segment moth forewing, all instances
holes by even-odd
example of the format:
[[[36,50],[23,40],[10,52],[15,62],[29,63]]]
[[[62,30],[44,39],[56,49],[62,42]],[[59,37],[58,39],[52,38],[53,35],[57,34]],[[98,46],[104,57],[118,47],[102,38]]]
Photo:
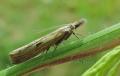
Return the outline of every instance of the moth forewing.
[[[49,49],[50,46],[54,45],[55,42],[61,37],[63,33],[60,32],[60,30],[56,30],[56,31],[49,34],[45,36],[30,43],[26,45],[15,50],[11,52],[10,52],[9,56],[10,54],[10,58],[13,64],[14,63],[15,64],[20,63],[29,59],[35,56],[41,52],[46,50]]]
[[[73,30],[77,28],[81,25],[85,23],[85,20],[81,19],[83,20],[78,21],[68,24],[67,25],[60,28],[55,31],[54,31],[51,33],[36,40],[26,45],[11,52],[10,52],[9,56],[10,54],[10,58],[12,62],[12,63],[17,64],[25,61],[32,58],[33,57],[34,57],[40,53],[46,51],[52,46],[57,46],[63,41],[69,38],[73,32]]]

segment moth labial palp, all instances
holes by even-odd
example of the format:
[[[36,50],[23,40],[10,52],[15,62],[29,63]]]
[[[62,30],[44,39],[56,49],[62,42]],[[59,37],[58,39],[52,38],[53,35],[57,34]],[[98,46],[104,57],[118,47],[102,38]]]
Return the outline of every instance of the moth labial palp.
[[[22,47],[12,51],[9,55],[12,62],[12,63],[17,64],[21,63],[30,59],[36,56],[42,52],[44,52],[48,51],[50,47],[57,46],[65,40],[66,40],[72,35],[70,34],[75,34],[73,31],[85,23],[85,20],[83,19],[79,19],[81,20],[68,24],[67,25],[60,28],[55,31],[53,31],[53,32],[38,39]]]

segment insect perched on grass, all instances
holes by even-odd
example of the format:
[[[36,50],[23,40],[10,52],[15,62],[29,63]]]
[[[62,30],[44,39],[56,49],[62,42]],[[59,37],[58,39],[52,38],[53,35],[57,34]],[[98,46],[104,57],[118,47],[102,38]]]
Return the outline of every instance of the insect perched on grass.
[[[32,58],[33,57],[37,55],[42,52],[47,51],[48,51],[51,46],[57,46],[62,42],[65,40],[66,40],[72,35],[70,34],[74,34],[76,36],[74,32],[72,31],[74,30],[85,23],[85,20],[83,19],[79,19],[81,20],[68,24],[67,24],[64,26],[60,28],[55,31],[54,31],[51,33],[36,40],[26,45],[11,52],[10,52],[9,56],[10,54],[10,58],[12,62],[12,63],[17,64],[25,61]]]

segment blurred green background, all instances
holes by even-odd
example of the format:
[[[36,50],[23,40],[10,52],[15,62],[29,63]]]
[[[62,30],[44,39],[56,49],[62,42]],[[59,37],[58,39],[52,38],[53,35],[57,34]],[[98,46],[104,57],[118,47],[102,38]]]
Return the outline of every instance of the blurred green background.
[[[84,36],[94,33],[110,26],[119,22],[120,18],[120,0],[0,0],[0,70],[1,70],[9,67],[13,65],[10,63],[9,56],[8,57],[9,52],[36,39],[40,37],[44,34],[48,33],[63,24],[69,23],[80,19],[81,18],[86,18],[87,20],[87,24],[79,29],[81,34]],[[37,72],[30,75],[33,76],[79,76],[99,59],[101,54],[93,57],[88,57],[81,60],[71,62],[51,67],[49,69],[47,68],[39,72]],[[50,31],[47,30],[50,29]]]

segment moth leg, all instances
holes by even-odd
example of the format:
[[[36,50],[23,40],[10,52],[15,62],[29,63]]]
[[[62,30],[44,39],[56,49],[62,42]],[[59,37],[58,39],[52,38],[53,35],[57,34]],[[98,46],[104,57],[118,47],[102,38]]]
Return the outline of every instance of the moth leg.
[[[46,55],[47,53],[50,48],[51,47],[48,47],[45,52]]]
[[[55,44],[54,49],[52,55],[53,56],[54,56],[54,52],[55,52],[58,46],[56,45]]]
[[[77,33],[73,32],[71,33],[79,39],[79,37],[75,34]]]
[[[56,50],[58,46],[55,45],[54,48],[53,52],[54,51]]]

